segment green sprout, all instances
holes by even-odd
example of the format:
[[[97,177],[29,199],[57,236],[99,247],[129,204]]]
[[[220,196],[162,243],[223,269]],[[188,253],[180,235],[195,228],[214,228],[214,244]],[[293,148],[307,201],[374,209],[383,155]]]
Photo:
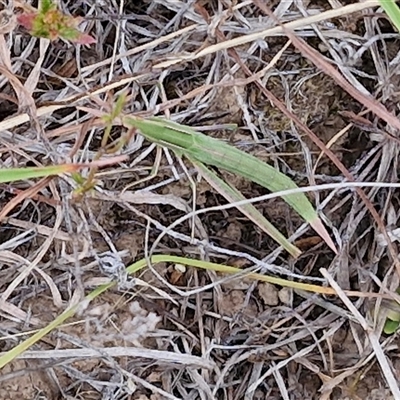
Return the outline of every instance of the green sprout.
[[[54,40],[60,38],[80,44],[92,44],[96,42],[94,38],[87,34],[81,32],[77,28],[82,19],[78,17],[76,18],[63,14],[51,0],[42,0],[39,10],[33,9],[34,8],[25,9],[23,13],[17,16],[17,20],[20,25],[27,29],[32,36]]]

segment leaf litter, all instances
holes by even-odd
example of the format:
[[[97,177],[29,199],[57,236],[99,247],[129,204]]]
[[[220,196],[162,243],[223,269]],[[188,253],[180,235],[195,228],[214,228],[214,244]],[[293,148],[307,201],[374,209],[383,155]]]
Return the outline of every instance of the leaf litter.
[[[339,182],[346,179],[297,124],[278,110],[258,85],[263,85],[331,148],[357,181],[397,182],[397,147],[395,126],[385,125],[353,98],[289,43],[284,31],[247,40],[246,36],[277,26],[256,2],[186,2],[158,0],[151,2],[58,2],[64,13],[83,17],[82,28],[98,40],[91,46],[76,46],[61,40],[51,42],[44,53],[39,53],[39,39],[33,39],[13,22],[1,32],[8,47],[14,79],[28,83],[42,129],[40,133],[22,112],[6,114],[0,124],[2,168],[48,164],[45,156],[62,144],[80,151],[68,153],[74,163],[91,162],[101,140],[102,127],[82,107],[102,109],[115,100],[122,89],[130,93],[125,112],[151,116],[162,113],[176,121],[193,127],[238,122],[237,132],[215,128],[205,134],[217,137],[253,154],[268,151],[269,161],[301,186]],[[254,281],[233,285],[230,279],[205,291],[201,288],[222,278],[213,272],[159,265],[138,274],[136,286],[112,290],[26,353],[26,357],[0,371],[0,398],[77,397],[88,399],[158,398],[313,399],[375,398],[379,387],[388,387],[385,377],[396,374],[395,336],[382,336],[383,304],[364,298],[352,299],[352,306],[332,297],[318,297],[296,292],[280,293]],[[9,350],[21,334],[50,322],[86,290],[105,279],[93,254],[107,251],[109,238],[126,265],[142,256],[169,225],[189,212],[193,201],[190,179],[196,182],[198,172],[188,163],[185,171],[172,154],[162,150],[159,157],[147,142],[133,140],[127,145],[129,159],[101,173],[95,214],[104,234],[90,221],[94,202],[72,202],[68,196],[75,184],[68,175],[49,183],[32,199],[23,199],[2,222],[0,248],[0,293],[8,293],[7,302],[1,303],[1,351]],[[157,253],[176,254],[250,268],[254,259],[288,276],[302,277],[304,281],[321,278],[320,269],[325,268],[341,288],[364,291],[395,290],[398,280],[391,263],[391,251],[363,201],[350,189],[337,189],[310,195],[340,249],[337,258],[322,241],[312,241],[313,233],[282,200],[255,204],[258,210],[294,240],[311,238],[298,261],[289,257],[253,223],[235,209],[213,211],[196,220],[195,241],[191,241],[191,221],[168,230],[157,246]],[[323,53],[358,90],[367,90],[387,108],[396,111],[396,94],[391,91],[391,79],[397,80],[397,35],[385,19],[373,18],[373,2],[364,14],[337,7],[334,20],[320,17],[329,10],[328,2],[271,2],[270,4],[281,23],[297,24],[296,34]],[[395,232],[399,213],[396,189],[375,187],[365,192],[390,232]],[[224,197],[202,181],[195,192],[197,208],[225,205]],[[17,101],[23,89],[7,76],[0,77],[2,101]],[[34,181],[1,184],[3,208],[17,192],[30,189]],[[264,188],[224,174],[248,198],[265,194]],[[343,117],[343,111],[361,114],[373,124],[370,132],[350,116]],[[188,297],[180,297],[171,287],[199,291]],[[256,76],[285,45],[285,49],[262,76]],[[74,73],[61,74],[73,57],[77,69]],[[249,82],[236,56],[255,77]],[[335,135],[347,124],[351,126],[337,140]],[[114,126],[111,137],[118,138],[122,129]],[[362,329],[364,321],[371,324],[372,333]],[[80,99],[78,111],[71,99]],[[52,205],[39,199],[58,200]],[[315,17],[314,24],[300,22]],[[135,345],[126,343],[135,335]],[[392,396],[389,387],[384,398]]]

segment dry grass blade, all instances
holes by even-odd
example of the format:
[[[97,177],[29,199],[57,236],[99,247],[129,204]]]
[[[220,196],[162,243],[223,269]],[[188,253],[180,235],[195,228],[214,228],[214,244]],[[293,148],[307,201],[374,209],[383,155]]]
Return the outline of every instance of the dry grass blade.
[[[61,397],[122,400],[128,398],[208,399],[309,398],[396,398],[397,335],[382,330],[387,311],[397,313],[399,277],[392,263],[400,236],[398,121],[400,54],[397,44],[399,33],[391,21],[394,1],[215,1],[155,0],[150,2],[108,1],[54,1],[25,2],[16,0],[0,5],[0,79],[0,305],[0,398],[26,400],[41,397],[51,400]],[[200,135],[211,137],[282,172],[297,185],[273,193],[252,179],[262,174],[257,166],[250,177],[224,170],[214,140],[205,147],[218,164],[205,164],[174,142],[177,136],[187,144]],[[33,37],[25,15],[50,2],[57,5],[55,16],[81,17],[79,30],[98,40],[93,46]],[[339,249],[336,256],[283,197],[305,195]],[[121,115],[133,115],[142,121],[159,115],[175,126],[158,143],[122,126]],[[13,168],[51,165],[57,170],[24,170],[10,178]],[[320,273],[321,266],[330,272],[324,279]],[[366,103],[356,92],[368,95]]]
[[[144,358],[150,359],[162,363],[169,363],[181,365],[190,368],[213,369],[215,366],[213,362],[200,357],[164,351],[129,347],[106,347],[108,348],[94,349],[71,349],[40,351],[31,350],[24,353],[18,358],[23,359],[47,359],[84,358],[86,359],[103,357],[106,355],[114,357],[121,357]]]
[[[370,96],[367,96],[359,91],[348,82],[338,71],[322,58],[320,54],[309,45],[295,35],[291,30],[286,27],[282,26],[283,30],[288,36],[296,47],[301,51],[304,56],[308,58],[317,66],[322,70],[333,77],[338,84],[351,95],[384,120],[391,126],[400,130],[400,120],[386,109],[383,105]],[[400,277],[400,263],[398,259],[394,248],[387,233],[385,226],[380,216],[371,202],[365,194],[362,189],[358,188],[357,192],[368,208],[375,220],[386,240],[398,274]],[[351,182],[355,180],[345,167],[312,131],[305,127],[305,129],[313,140],[335,163],[341,171]],[[266,13],[274,19],[273,13],[262,3],[256,0],[256,4]],[[293,114],[292,116],[296,123],[300,122],[300,126],[304,126]],[[282,104],[280,108],[285,108]]]
[[[42,189],[48,185],[52,178],[50,177],[46,177],[34,185],[30,188],[21,192],[4,206],[0,212],[0,221],[4,220],[5,217],[19,204],[27,198],[30,198],[36,194]]]
[[[321,273],[329,282],[332,287],[337,293],[340,298],[343,302],[353,314],[368,335],[373,350],[382,370],[383,375],[388,383],[393,395],[396,399],[400,399],[400,391],[397,380],[395,377],[382,348],[379,338],[364,318],[348,298],[344,292],[336,282],[332,278],[326,269],[321,269]]]
[[[40,117],[50,115],[56,111],[72,106],[76,102],[88,99],[94,96],[101,94],[137,81],[150,74],[142,73],[144,74],[138,74],[120,79],[110,83],[104,84],[78,95],[72,96],[69,97],[60,102],[56,102],[38,107],[36,111],[37,117]],[[16,116],[12,117],[0,122],[0,131],[5,130],[9,130],[30,121],[30,116],[26,113],[21,113]]]
[[[177,63],[196,59],[207,55],[216,53],[218,51],[229,49],[249,43],[259,39],[280,34],[285,32],[285,29],[295,30],[311,24],[338,17],[344,15],[349,15],[356,12],[381,5],[380,4],[379,0],[369,0],[364,2],[351,4],[316,14],[316,15],[296,20],[296,21],[264,30],[256,33],[245,35],[213,45],[209,46],[202,50],[184,57],[180,57],[157,64],[153,67],[161,69],[169,67]]]
[[[2,368],[13,360],[63,323],[70,318],[83,307],[86,308],[92,300],[116,285],[117,282],[112,282],[100,286],[87,295],[83,301],[66,310],[53,321],[28,339],[13,348],[9,351],[0,356],[0,368]],[[187,265],[208,270],[230,274],[239,274],[242,272],[240,269],[219,264],[189,259],[182,257],[158,255],[152,257],[151,260],[143,259],[133,264],[127,268],[127,273],[132,274],[146,267],[149,261],[154,264],[158,263],[169,262]],[[333,289],[321,286],[288,281],[284,279],[267,276],[255,273],[246,274],[249,278],[262,281],[315,293],[332,294],[337,292]],[[351,296],[384,297],[384,295],[369,293],[365,293],[346,291],[345,293]],[[2,295],[7,298],[14,288],[10,288],[7,292]],[[15,282],[14,286],[18,284],[20,282]],[[24,278],[20,276],[19,281]],[[30,272],[25,270],[25,274]],[[30,269],[34,267],[33,263]]]

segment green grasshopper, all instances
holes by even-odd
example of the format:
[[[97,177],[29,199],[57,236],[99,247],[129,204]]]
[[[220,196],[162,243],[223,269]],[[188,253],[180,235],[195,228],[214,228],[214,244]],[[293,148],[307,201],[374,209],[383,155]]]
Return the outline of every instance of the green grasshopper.
[[[130,129],[135,128],[149,141],[170,149],[179,157],[185,157],[194,164],[203,168],[208,165],[220,168],[248,179],[264,187],[272,192],[275,192],[299,188],[292,180],[266,163],[220,140],[205,135],[189,127],[157,117],[145,119],[125,115],[122,119],[124,126]],[[304,193],[293,193],[282,198],[305,220],[310,224],[313,228],[325,241],[333,251],[337,253],[335,246],[312,205]],[[273,232],[267,232],[291,253],[299,254],[299,250],[288,242],[284,245],[282,241],[282,235],[268,222]],[[236,189],[232,188],[230,194],[238,199],[244,199]],[[248,204],[247,210],[256,210],[252,205]],[[280,235],[280,241],[274,236]]]

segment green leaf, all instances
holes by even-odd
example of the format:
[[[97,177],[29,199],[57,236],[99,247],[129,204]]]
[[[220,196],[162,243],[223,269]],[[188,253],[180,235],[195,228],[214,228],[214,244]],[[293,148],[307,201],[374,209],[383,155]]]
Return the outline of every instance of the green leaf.
[[[48,176],[62,174],[60,173],[70,172],[78,168],[72,164],[61,165],[44,167],[15,168],[5,169],[0,169],[0,183],[12,182],[13,181],[23,180]]]
[[[84,177],[79,173],[78,173],[75,172],[71,174],[71,176],[76,183],[80,185],[83,185],[85,182],[86,181]]]
[[[277,229],[255,208],[253,204],[250,203],[237,206],[237,209],[245,215],[286,250],[291,255],[295,258],[299,257],[301,251],[284,237],[281,232]],[[204,179],[230,202],[237,202],[246,199],[238,189],[231,185],[230,185],[220,178],[212,171],[202,164],[193,159],[189,158],[193,165],[197,168]]]
[[[56,5],[50,0],[42,0],[41,3],[40,12],[41,14],[45,14],[50,11],[56,8]]]
[[[400,9],[394,0],[381,0],[379,1],[381,6],[387,14],[390,19],[399,32],[400,32]]]
[[[400,324],[399,320],[397,320],[395,321],[388,318],[386,321],[383,329],[384,333],[390,335],[396,332]]]
[[[86,164],[64,164],[52,166],[40,167],[12,168],[0,168],[0,183],[7,183],[9,182],[43,177],[65,173],[72,173],[83,168],[98,167],[103,167],[126,160],[126,156],[122,155],[108,158],[104,160],[96,160]]]
[[[248,179],[273,192],[279,192],[299,187],[288,177],[265,162],[222,141],[205,135],[196,131],[189,127],[156,117],[147,119],[125,117],[124,122],[125,126],[137,128],[149,140],[163,146],[170,148],[180,154],[204,164],[227,170],[232,173]],[[336,248],[321,220],[305,194],[301,192],[282,196],[285,201],[304,219],[309,223],[335,253],[337,253]]]
[[[392,334],[396,331],[400,324],[400,312],[399,305],[395,300],[391,301],[391,307],[388,307],[387,312],[387,318],[384,327],[384,333],[388,334]],[[400,286],[396,291],[397,294],[400,294]]]

